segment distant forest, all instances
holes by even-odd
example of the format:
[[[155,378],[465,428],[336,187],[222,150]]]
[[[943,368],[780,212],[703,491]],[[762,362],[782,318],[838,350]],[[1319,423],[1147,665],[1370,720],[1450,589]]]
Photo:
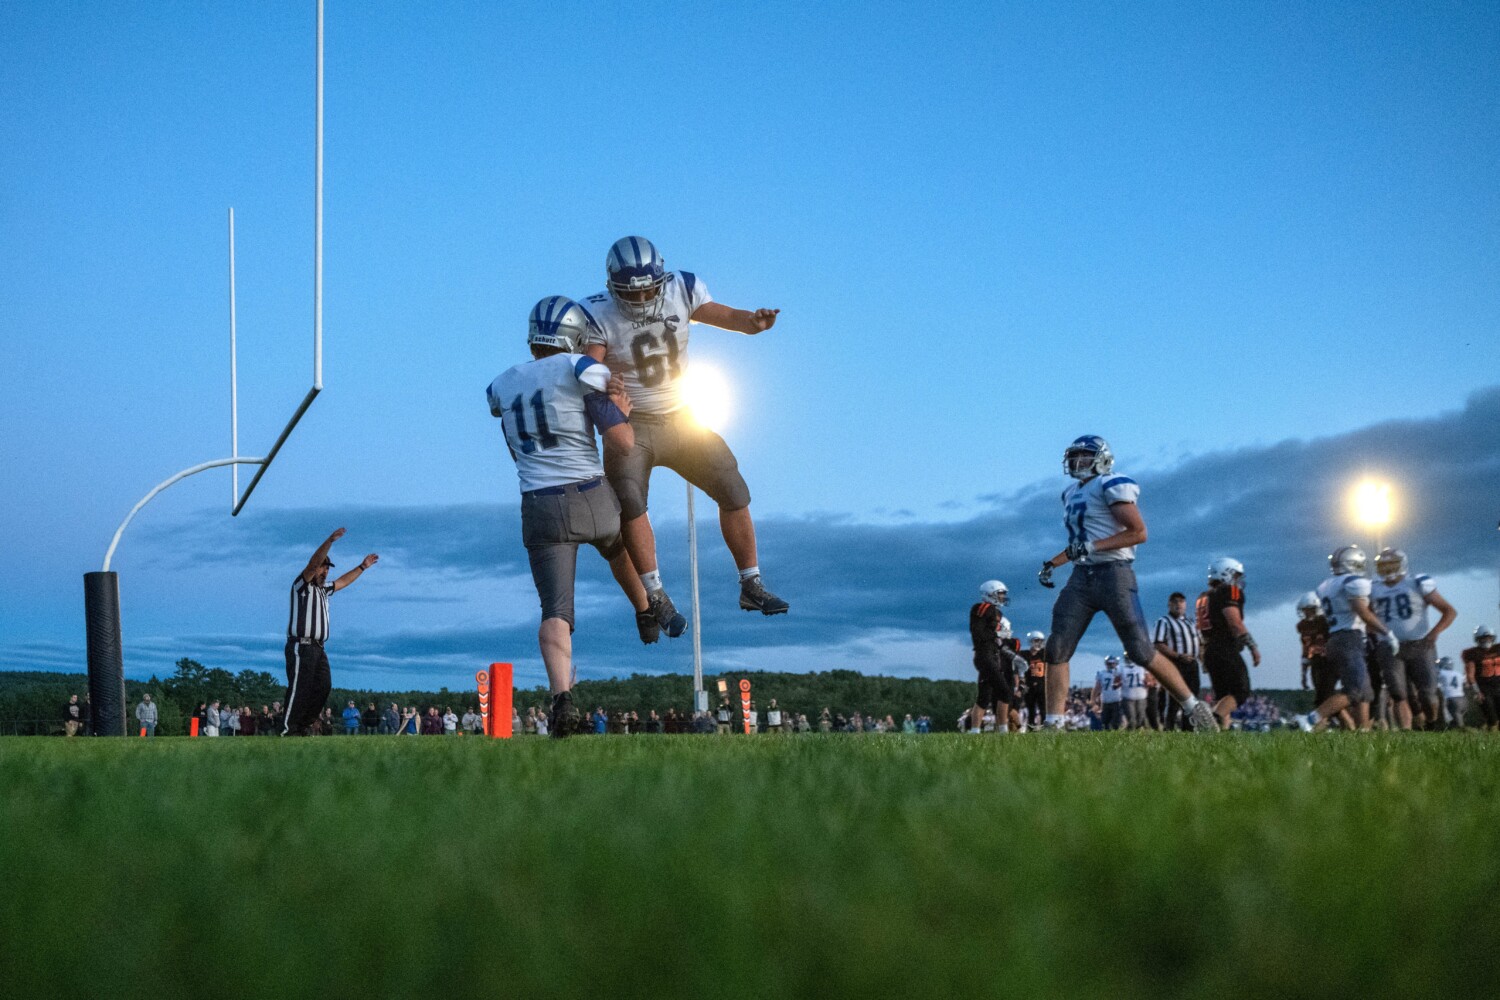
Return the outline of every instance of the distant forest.
[[[705,679],[711,709],[719,702],[718,681],[724,681],[733,705],[738,710],[738,681],[749,679],[756,708],[762,712],[774,697],[783,711],[805,713],[814,724],[824,706],[836,714],[892,715],[899,723],[906,714],[930,716],[935,731],[952,731],[960,714],[973,702],[973,682],[877,676],[846,670],[815,673],[740,672]],[[186,720],[200,703],[216,699],[228,705],[260,707],[284,699],[285,683],[268,672],[245,670],[234,673],[184,658],[177,661],[174,673],[166,679],[126,680],[127,715],[132,721],[135,706],[148,691],[159,706],[159,735],[181,735],[187,732]],[[0,734],[18,732],[17,723],[53,720],[60,730],[64,705],[73,693],[83,698],[87,691],[87,675],[50,672],[0,671]],[[580,681],[574,689],[576,702],[585,709],[634,710],[644,716],[651,710],[692,711],[692,677],[678,674],[634,675],[625,678]],[[334,687],[328,703],[337,710],[352,698],[362,710],[368,703],[449,707],[461,714],[464,706],[478,706],[475,690],[378,691]],[[1306,691],[1257,691],[1286,708],[1304,711],[1312,705]],[[529,706],[545,707],[548,701],[546,689],[516,689],[515,704],[523,714]]]

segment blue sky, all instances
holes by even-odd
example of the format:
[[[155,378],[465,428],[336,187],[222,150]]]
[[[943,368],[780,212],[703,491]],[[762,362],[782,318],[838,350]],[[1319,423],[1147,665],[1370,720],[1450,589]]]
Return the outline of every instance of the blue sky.
[[[1490,5],[867,6],[857,19],[811,5],[510,8],[332,2],[327,11],[325,390],[241,517],[230,521],[228,472],[208,472],[161,495],[132,525],[115,560],[124,592],[127,672],[142,676],[188,654],[215,665],[276,667],[286,583],[326,530],[347,524],[346,554],[386,553],[378,572],[338,600],[333,660],[340,683],[461,683],[477,660],[510,659],[534,673],[533,601],[515,532],[515,476],[481,397],[493,375],[523,356],[524,315],[538,297],[599,291],[604,251],[618,235],[643,233],[730,305],[783,309],[777,328],[759,339],[695,328],[691,355],[728,373],[736,402],[727,436],[752,485],[768,582],[794,603],[787,620],[755,621],[733,609],[732,570],[705,518],[705,653],[712,669],[841,666],[963,678],[962,611],[978,581],[1000,572],[1020,591],[1056,540],[1060,448],[1079,432],[1103,433],[1138,479],[1154,537],[1141,554],[1146,590],[1197,587],[1207,558],[1232,548],[1266,584],[1261,631],[1288,631],[1283,603],[1319,577],[1319,555],[1350,534],[1337,502],[1343,475],[1376,466],[1406,490],[1398,532],[1424,541],[1466,628],[1495,617],[1497,437],[1493,415],[1500,312],[1500,14]],[[309,383],[311,302],[312,4],[193,9],[83,4],[0,7],[0,519],[0,668],[82,666],[81,584],[129,507],[171,472],[228,453],[226,211],[237,209],[241,449],[264,451]],[[583,560],[595,611],[579,627],[580,670],[687,669],[686,643],[642,651],[598,568]],[[652,491],[668,585],[685,595],[681,487],[664,471]],[[1044,597],[1017,593],[1023,628],[1045,624]],[[1247,465],[1269,490],[1244,510]],[[1099,625],[1089,656],[1114,645]]]

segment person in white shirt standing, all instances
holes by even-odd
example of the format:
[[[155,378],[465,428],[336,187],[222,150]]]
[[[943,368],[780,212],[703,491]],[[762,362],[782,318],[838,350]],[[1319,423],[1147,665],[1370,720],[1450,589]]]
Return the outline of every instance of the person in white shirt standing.
[[[1446,715],[1446,723],[1449,728],[1465,728],[1464,720],[1467,708],[1465,693],[1465,676],[1463,670],[1454,664],[1452,658],[1444,657],[1438,661],[1439,688],[1443,698]]]
[[[1147,540],[1146,522],[1137,504],[1140,488],[1133,479],[1113,473],[1114,456],[1106,440],[1096,435],[1083,435],[1066,448],[1063,463],[1065,473],[1077,481],[1063,492],[1064,523],[1068,536],[1068,547],[1044,562],[1037,578],[1044,587],[1053,588],[1053,570],[1069,562],[1075,564],[1068,581],[1054,605],[1052,624],[1046,643],[1047,727],[1060,727],[1070,681],[1070,659],[1096,613],[1105,612],[1130,658],[1145,665],[1182,706],[1196,732],[1218,732],[1218,725],[1207,705],[1190,692],[1173,662],[1156,650],[1147,631],[1133,568],[1136,547]]]
[[[1340,689],[1307,715],[1295,717],[1293,721],[1306,732],[1325,726],[1328,719],[1347,709],[1351,710],[1357,729],[1366,730],[1370,727],[1370,704],[1374,696],[1364,650],[1366,630],[1375,636],[1377,645],[1393,653],[1399,645],[1395,636],[1369,607],[1370,581],[1364,576],[1368,556],[1356,545],[1346,545],[1329,555],[1331,575],[1316,588],[1315,592],[1328,622],[1329,633],[1325,655],[1339,677]]]
[[[722,534],[739,570],[741,609],[769,615],[787,613],[789,603],[766,590],[761,578],[755,530],[749,509],[751,497],[735,457],[719,434],[695,422],[682,403],[682,376],[687,372],[690,325],[700,323],[747,335],[763,334],[775,325],[779,309],[760,308],[752,311],[731,308],[713,300],[704,282],[692,272],[666,270],[663,257],[645,237],[627,236],[615,242],[606,256],[607,291],[587,297],[583,304],[598,325],[583,343],[585,352],[621,378],[633,404],[634,446],[625,453],[606,456],[606,474],[620,501],[623,537],[661,627],[672,639],[683,633],[687,623],[666,594],[657,562],[655,536],[646,510],[652,468],[663,466],[673,469],[717,503]]]
[[[1436,669],[1436,639],[1456,618],[1456,609],[1438,592],[1435,580],[1424,574],[1410,575],[1406,553],[1398,549],[1385,548],[1377,556],[1375,562],[1377,579],[1372,583],[1370,604],[1375,613],[1396,636],[1400,644],[1393,653],[1384,646],[1377,647],[1377,663],[1394,708],[1397,725],[1404,730],[1412,729],[1414,697],[1430,721],[1441,717]],[[1428,606],[1439,611],[1439,620],[1429,628]]]
[[[565,296],[551,296],[538,302],[530,314],[527,340],[533,360],[512,367],[495,379],[486,391],[491,415],[501,419],[507,446],[516,466],[521,494],[522,535],[542,610],[538,639],[552,694],[551,734],[559,739],[575,729],[579,716],[571,695],[573,675],[571,635],[574,629],[574,589],[578,545],[591,543],[610,564],[611,571],[636,611],[639,627],[643,616],[651,618],[645,591],[633,570],[620,533],[620,505],[604,475],[595,440],[596,427],[604,438],[606,451],[627,452],[635,444],[629,419],[630,398],[604,365],[575,351],[584,337],[595,329],[587,311]],[[656,634],[642,625],[642,640],[655,642]]]
[[[1105,730],[1113,730],[1121,728],[1123,720],[1122,700],[1123,694],[1123,678],[1120,668],[1120,658],[1112,655],[1104,659],[1104,668],[1096,673],[1096,680],[1093,691],[1093,700],[1099,708],[1102,725]]]
[[[1122,704],[1125,728],[1140,730],[1148,729],[1146,707],[1149,690],[1147,684],[1148,673],[1144,667],[1126,658],[1121,671]]]

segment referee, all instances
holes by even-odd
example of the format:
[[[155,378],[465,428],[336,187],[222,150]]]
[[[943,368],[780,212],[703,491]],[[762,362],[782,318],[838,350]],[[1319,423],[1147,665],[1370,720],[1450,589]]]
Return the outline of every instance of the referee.
[[[378,554],[371,553],[356,567],[331,583],[326,583],[328,572],[334,565],[329,558],[330,547],[347,532],[341,527],[332,533],[313,554],[306,567],[293,582],[290,597],[290,613],[285,651],[288,683],[282,736],[303,736],[321,713],[331,691],[331,677],[324,646],[328,636],[328,596],[352,584],[367,569],[378,561]]]
[[[1176,665],[1192,695],[1198,697],[1200,689],[1200,637],[1195,621],[1186,617],[1186,598],[1183,593],[1175,592],[1169,596],[1168,614],[1159,618],[1154,625],[1154,647]],[[1169,699],[1166,713],[1165,730],[1171,732],[1175,727],[1187,731],[1192,727],[1176,699]]]

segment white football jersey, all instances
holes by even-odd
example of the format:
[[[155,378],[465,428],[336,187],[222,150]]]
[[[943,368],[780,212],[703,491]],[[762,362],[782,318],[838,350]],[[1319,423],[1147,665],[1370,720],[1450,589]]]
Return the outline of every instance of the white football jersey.
[[[1462,670],[1455,668],[1450,668],[1438,671],[1439,682],[1444,699],[1455,699],[1464,697],[1464,689],[1465,677]]]
[[[605,365],[579,354],[557,354],[514,366],[493,380],[487,391],[491,414],[501,418],[508,447],[515,462],[522,492],[574,483],[601,476],[603,472],[595,440],[595,426],[586,409],[585,396],[608,389],[609,371]]]
[[[1143,700],[1147,699],[1146,674],[1145,668],[1131,662],[1124,666],[1121,671],[1123,699],[1128,700]]]
[[[1317,587],[1316,593],[1328,623],[1330,633],[1349,630],[1364,632],[1366,628],[1365,622],[1354,613],[1350,604],[1350,598],[1368,598],[1371,593],[1371,581],[1363,576],[1349,574],[1329,577]]]
[[[1101,691],[1101,703],[1110,704],[1119,702],[1122,697],[1122,687],[1123,681],[1121,671],[1099,670],[1096,676],[1096,682]]]
[[[608,292],[588,296],[582,304],[599,326],[601,333],[591,333],[583,345],[605,344],[606,362],[611,371],[622,376],[633,408],[646,413],[663,414],[681,407],[680,380],[687,367],[687,353],[691,316],[700,307],[713,301],[704,283],[690,272],[669,272],[659,294],[663,300],[654,320],[636,320],[624,313]]]
[[[1394,585],[1378,579],[1372,582],[1370,603],[1372,609],[1400,640],[1412,640],[1424,638],[1429,630],[1427,596],[1436,591],[1436,582],[1429,576],[1407,574]]]
[[[1136,503],[1139,495],[1139,486],[1135,481],[1125,476],[1112,474],[1093,477],[1085,483],[1075,482],[1063,492],[1064,520],[1070,545],[1076,541],[1098,541],[1116,534],[1122,529],[1110,510],[1111,504],[1123,502]],[[1080,564],[1094,565],[1115,561],[1133,561],[1135,553],[1134,546],[1102,552],[1077,560]]]

